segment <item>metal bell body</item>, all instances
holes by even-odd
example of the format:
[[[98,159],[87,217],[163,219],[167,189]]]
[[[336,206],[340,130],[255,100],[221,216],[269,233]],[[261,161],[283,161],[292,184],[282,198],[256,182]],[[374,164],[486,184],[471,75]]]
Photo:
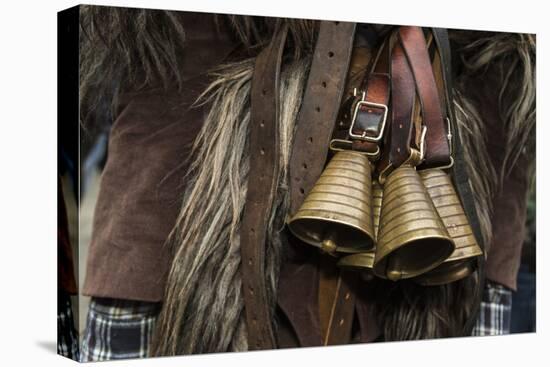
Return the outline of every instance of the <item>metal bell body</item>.
[[[375,249],[362,253],[348,255],[341,258],[337,264],[340,267],[352,270],[364,270],[368,269],[372,270],[375,256]],[[383,193],[382,187],[375,179],[372,183],[372,193],[373,199],[372,203],[373,213],[373,223],[375,236],[375,240],[378,232]]]
[[[417,278],[417,282],[424,285],[437,285],[449,283],[464,278],[473,272],[475,268],[475,258],[483,253],[477,242],[470,225],[459,198],[454,187],[450,176],[440,169],[429,169],[419,172],[430,197],[449,234],[453,240],[456,246],[455,250],[447,260],[436,268],[429,272]]]
[[[308,244],[319,247],[328,253],[355,253],[368,251],[374,247],[374,229],[372,217],[372,194],[371,165],[367,157],[361,153],[350,151],[339,151],[331,160],[300,208],[288,224],[290,231],[297,237]]]
[[[453,253],[455,246],[435,208],[417,171],[409,165],[403,165],[392,172],[387,178],[384,184],[382,204],[373,271],[379,277],[387,278],[394,281],[418,276],[433,269],[442,263]]]

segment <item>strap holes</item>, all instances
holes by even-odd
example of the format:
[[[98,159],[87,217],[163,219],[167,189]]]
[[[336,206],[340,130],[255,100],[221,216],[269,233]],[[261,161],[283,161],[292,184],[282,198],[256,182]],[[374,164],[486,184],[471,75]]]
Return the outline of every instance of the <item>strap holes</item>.
[[[313,138],[311,137],[309,137],[308,140],[309,143],[313,143]]]
[[[340,22],[339,21],[335,21],[334,23],[336,26],[340,24]]]
[[[261,91],[262,95],[266,96],[265,95],[267,94],[267,90],[266,89],[262,89],[262,93]]]
[[[334,52],[330,51],[328,53],[328,57],[331,58],[334,56]]]
[[[302,163],[304,164],[302,166],[304,170],[308,170],[306,169],[308,168],[306,163]]]
[[[305,193],[305,192],[304,188],[300,188],[299,190],[302,195],[306,194]]]
[[[326,88],[327,84],[327,83],[323,81],[322,83],[321,83],[323,88]]]
[[[319,113],[321,109],[320,108],[318,105],[315,109],[317,113],[318,112]]]

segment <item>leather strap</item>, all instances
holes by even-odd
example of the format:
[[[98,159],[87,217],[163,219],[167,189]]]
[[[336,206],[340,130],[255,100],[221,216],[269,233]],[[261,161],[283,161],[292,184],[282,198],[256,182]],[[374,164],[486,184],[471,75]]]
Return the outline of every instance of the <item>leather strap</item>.
[[[446,138],[446,126],[440,104],[438,89],[435,81],[423,31],[420,27],[409,26],[399,27],[399,36],[405,52],[409,61],[414,77],[418,94],[420,99],[422,111],[422,119],[427,127],[426,140],[426,145],[430,148],[426,150],[425,159],[422,167],[426,168],[430,167],[447,166],[450,162],[450,150],[448,142]]]
[[[392,113],[391,142],[389,152],[389,159],[393,167],[398,167],[406,161],[410,156],[411,151],[410,149],[413,126],[413,114],[415,99],[415,86],[414,79],[403,49],[399,43],[396,43],[392,55],[391,62],[392,82]]]
[[[351,288],[356,280],[357,273],[342,271],[336,264],[336,258],[329,256],[323,255],[319,257],[319,270],[320,274],[319,281],[319,313],[322,336],[322,345],[333,345],[346,344],[350,342],[355,308],[355,293]]]
[[[323,345],[334,345],[347,344],[351,341],[352,335],[352,331],[355,309],[355,293],[351,286],[356,280],[358,273],[352,272],[340,271],[337,280],[337,288],[335,293],[328,323],[328,327],[324,336]]]
[[[391,49],[390,42],[385,42],[381,48],[374,62],[373,70],[367,76],[362,89],[365,91],[365,101],[369,103],[359,107],[356,115],[351,117],[355,119],[352,131],[353,135],[363,135],[367,137],[373,138],[379,135],[384,124],[384,119],[388,119],[388,111],[390,96],[390,81],[389,62]],[[353,141],[351,149],[365,152],[374,153],[379,149],[380,142],[367,141],[351,137]]]
[[[246,199],[240,232],[241,246],[241,267],[242,283],[248,332],[248,342],[249,350],[270,349],[277,348],[272,323],[272,313],[267,297],[267,283],[265,277],[265,255],[267,226],[271,208],[277,191],[279,152],[279,77],[284,47],[289,28],[284,27],[274,38],[269,46],[260,53],[256,60],[251,89],[251,115],[249,135],[250,163]]]
[[[300,112],[296,124],[294,139],[289,168],[291,201],[290,206],[290,215],[296,213],[305,198],[321,174],[327,158],[329,143],[340,107],[350,60],[356,24],[347,22],[321,21],[318,37]]]
[[[475,208],[473,193],[470,184],[460,136],[458,133],[458,128],[453,100],[453,92],[451,64],[451,52],[447,29],[433,28],[434,39],[439,50],[439,54],[443,68],[443,78],[445,93],[445,99],[448,117],[450,120],[452,138],[452,150],[454,158],[454,163],[451,169],[452,176],[468,220],[478,243],[485,253],[485,244],[482,240],[480,223]],[[483,290],[485,282],[485,257],[480,255],[477,259],[478,275],[479,275],[477,301],[475,304],[470,317],[465,324],[463,331],[463,335],[467,336],[471,334],[477,320],[483,295]]]
[[[414,79],[410,65],[400,42],[395,42],[391,50],[391,56],[390,60],[391,68],[391,123],[385,135],[384,148],[382,156],[378,165],[378,170],[380,173],[380,182],[384,182],[384,178],[394,169],[398,167],[408,160],[411,156],[411,140],[413,140],[414,147],[418,148],[415,139],[412,139],[416,92]]]

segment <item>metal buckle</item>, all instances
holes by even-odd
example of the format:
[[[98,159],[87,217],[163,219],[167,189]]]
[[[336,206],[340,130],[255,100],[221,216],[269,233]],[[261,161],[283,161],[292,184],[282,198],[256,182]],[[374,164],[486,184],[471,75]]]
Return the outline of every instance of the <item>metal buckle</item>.
[[[341,151],[353,151],[367,156],[372,158],[374,160],[378,159],[380,155],[380,147],[376,145],[376,151],[374,152],[367,152],[355,150],[352,149],[352,142],[348,140],[336,139],[332,139],[329,145],[329,149],[332,151],[336,152]],[[347,146],[347,148],[342,147],[341,149],[337,144],[341,144],[343,146]]]
[[[353,117],[350,125],[349,132],[349,136],[352,138],[365,141],[373,142],[377,142],[382,139],[386,123],[388,112],[388,106],[383,104],[366,101],[366,94],[363,90],[361,100],[357,102],[354,111]],[[384,113],[379,131],[379,133],[376,137],[372,137],[366,136],[366,132],[363,132],[363,134],[354,134],[353,129],[356,121],[357,115],[361,106],[373,107],[376,108],[383,109]],[[358,95],[356,89],[354,89],[354,95]]]

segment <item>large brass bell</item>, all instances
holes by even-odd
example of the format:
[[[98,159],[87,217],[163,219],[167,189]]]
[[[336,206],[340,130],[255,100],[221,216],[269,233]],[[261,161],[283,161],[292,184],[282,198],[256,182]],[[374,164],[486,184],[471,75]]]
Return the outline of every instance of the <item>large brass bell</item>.
[[[375,249],[373,249],[363,253],[353,254],[342,257],[337,264],[339,267],[354,270],[372,270],[375,256]],[[373,199],[372,203],[373,211],[373,220],[375,240],[377,236],[379,224],[383,193],[382,186],[375,180],[372,184]]]
[[[375,274],[380,277],[396,280],[415,277],[437,267],[454,252],[455,246],[435,208],[417,171],[411,165],[402,165],[389,174],[384,184],[379,230],[377,238],[376,253],[373,269]]]
[[[374,230],[371,204],[372,198],[371,165],[366,155],[352,151],[340,151],[334,155],[310,193],[306,197],[303,204],[288,224],[290,231],[303,241],[311,245],[316,246],[329,253],[355,253],[368,251],[374,247]]]
[[[449,234],[452,238],[455,244],[455,250],[447,260],[443,263],[434,269],[422,275],[414,280],[423,285],[437,285],[449,283],[463,278],[471,274],[475,268],[475,257],[482,255],[482,251],[477,242],[463,208],[460,200],[455,190],[450,177],[445,172],[440,169],[430,169],[419,172],[430,197]]]

